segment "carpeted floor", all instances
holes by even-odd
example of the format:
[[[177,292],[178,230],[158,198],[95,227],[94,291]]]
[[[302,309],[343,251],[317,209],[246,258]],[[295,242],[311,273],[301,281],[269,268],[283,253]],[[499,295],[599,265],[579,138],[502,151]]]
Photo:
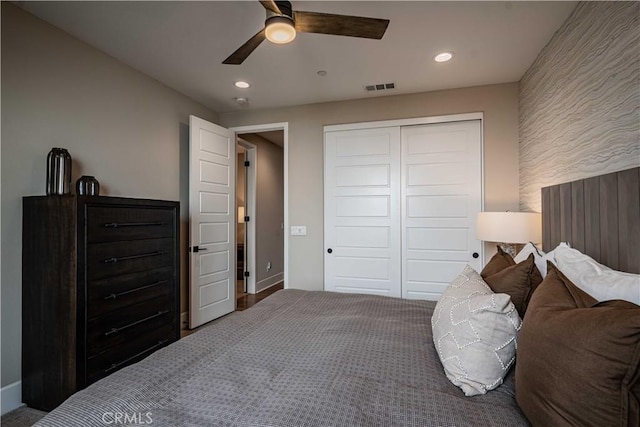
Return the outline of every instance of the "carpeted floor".
[[[3,427],[30,427],[47,414],[47,412],[45,412],[23,406],[2,416],[0,420],[0,425]]]

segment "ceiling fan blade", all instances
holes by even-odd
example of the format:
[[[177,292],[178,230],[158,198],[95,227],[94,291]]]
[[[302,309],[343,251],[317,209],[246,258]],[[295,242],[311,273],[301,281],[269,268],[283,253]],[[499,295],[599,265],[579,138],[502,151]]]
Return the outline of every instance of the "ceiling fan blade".
[[[311,33],[316,33],[365,38],[378,39],[382,38],[388,26],[390,21],[386,19],[371,18],[343,15],[311,12],[295,11],[294,14],[295,27],[296,31]]]
[[[282,13],[277,5],[274,0],[259,0],[263,7],[268,10],[279,15],[283,14]]]
[[[226,59],[223,62],[223,64],[240,65],[265,39],[265,30],[264,28],[253,36],[238,49]]]

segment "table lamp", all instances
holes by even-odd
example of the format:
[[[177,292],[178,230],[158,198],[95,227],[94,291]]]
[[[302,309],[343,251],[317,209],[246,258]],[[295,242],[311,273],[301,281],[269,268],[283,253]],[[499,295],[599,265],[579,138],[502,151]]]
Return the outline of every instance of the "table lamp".
[[[516,255],[516,248],[514,244],[540,243],[541,239],[541,214],[537,213],[521,212],[508,212],[482,212],[478,214],[477,221],[477,238],[480,240],[498,243],[502,250],[508,253],[513,257]]]

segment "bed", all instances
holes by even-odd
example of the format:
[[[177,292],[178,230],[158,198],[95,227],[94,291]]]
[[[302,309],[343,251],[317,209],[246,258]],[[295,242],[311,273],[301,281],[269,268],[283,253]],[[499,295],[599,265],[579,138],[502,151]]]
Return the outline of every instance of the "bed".
[[[400,426],[453,425],[518,426],[527,424],[513,399],[513,383],[509,382],[497,391],[475,399],[468,399],[444,376],[431,339],[430,319],[434,302],[412,301],[376,296],[293,290],[281,290],[248,310],[236,313],[156,353],[138,364],[126,368],[76,394],[40,422],[39,426],[105,425],[102,419],[104,413],[150,414],[154,425],[165,426],[192,425],[267,426],[356,426],[379,425]]]
[[[149,424],[159,426],[404,426],[525,426],[529,424],[516,402],[513,368],[502,385],[484,395],[468,397],[447,379],[433,343],[431,323],[435,302],[404,300],[389,297],[294,290],[281,290],[248,310],[227,316],[136,364],[123,369],[77,393],[39,422],[36,426],[103,426],[107,424]],[[631,271],[640,269],[625,253],[640,240],[638,220],[640,167],[615,174],[616,192],[615,227],[609,210],[611,177],[604,176],[604,185],[597,184],[599,200],[608,203],[604,208],[592,201],[594,193],[587,197],[585,181],[543,189],[543,221],[545,245],[555,245],[553,239],[585,242],[581,248],[598,247],[597,260],[609,260],[614,246],[611,240],[615,228],[617,262]],[[597,227],[593,216],[596,209],[598,213]]]

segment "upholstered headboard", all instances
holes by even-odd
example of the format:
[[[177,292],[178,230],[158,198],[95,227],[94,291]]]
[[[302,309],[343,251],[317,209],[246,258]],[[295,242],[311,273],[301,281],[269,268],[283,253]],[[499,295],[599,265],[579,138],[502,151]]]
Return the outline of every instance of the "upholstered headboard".
[[[617,270],[635,273],[640,273],[640,166],[632,169],[542,188],[543,250],[549,251],[563,241],[569,242],[571,246],[590,256],[599,262]]]

